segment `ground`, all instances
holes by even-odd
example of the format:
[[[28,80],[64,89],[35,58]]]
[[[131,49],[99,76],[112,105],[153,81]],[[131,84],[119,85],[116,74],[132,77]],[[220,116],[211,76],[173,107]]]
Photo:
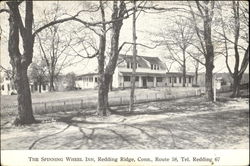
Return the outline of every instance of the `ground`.
[[[137,104],[134,112],[129,114],[126,106],[113,107],[112,109],[117,111],[117,113],[103,118],[95,115],[95,110],[87,109],[84,110],[66,111],[36,115],[36,119],[42,120],[42,123],[27,126],[13,127],[11,123],[12,117],[2,117],[1,124],[1,148],[4,149],[90,149],[243,149],[248,149],[249,145],[249,102],[248,98],[233,99],[225,98],[220,98],[218,102],[214,103],[205,101],[203,97],[192,97],[188,98],[175,100]]]

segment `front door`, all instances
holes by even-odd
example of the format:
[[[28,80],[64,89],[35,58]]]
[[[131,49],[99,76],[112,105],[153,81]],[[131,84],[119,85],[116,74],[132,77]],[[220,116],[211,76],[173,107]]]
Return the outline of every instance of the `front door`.
[[[147,87],[147,78],[146,77],[142,77],[143,85],[143,87]]]

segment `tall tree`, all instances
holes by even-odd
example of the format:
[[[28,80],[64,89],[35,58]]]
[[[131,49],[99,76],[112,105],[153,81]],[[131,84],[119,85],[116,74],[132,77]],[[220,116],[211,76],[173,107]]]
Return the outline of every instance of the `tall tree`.
[[[197,37],[199,40],[201,51],[203,54],[205,61],[206,74],[205,75],[205,80],[206,98],[210,101],[214,100],[213,99],[213,76],[214,62],[214,58],[215,54],[214,53],[214,49],[212,37],[212,26],[214,14],[214,7],[216,2],[215,1],[211,1],[207,0],[209,1],[198,1],[192,2],[196,4],[197,10],[198,11],[194,11],[191,2],[188,1],[189,6],[191,15],[192,17],[194,27]],[[199,27],[198,22],[199,18],[202,22],[202,31]]]
[[[99,99],[105,103],[99,103],[98,101],[98,111],[100,115],[107,115],[107,110],[109,109],[108,102],[109,85],[112,80],[113,75],[116,67],[119,54],[119,43],[120,31],[123,24],[123,20],[125,19],[125,15],[128,11],[126,9],[126,4],[124,1],[120,1],[118,6],[118,1],[113,1],[113,9],[111,19],[111,47],[109,60],[106,65],[105,70],[102,77],[102,81],[104,81],[105,86],[99,86],[99,91],[103,92],[102,95],[98,96]]]
[[[188,47],[192,44],[189,44],[192,42],[193,34],[193,30],[189,25],[189,20],[185,20],[185,19],[180,17],[180,18],[176,20],[173,22],[173,26],[164,31],[163,34],[164,41],[163,44],[166,45],[167,48],[170,54],[168,55],[171,55],[167,58],[170,60],[172,60],[178,63],[182,70],[183,77],[182,86],[185,87],[186,83],[186,79],[187,61],[188,57],[187,52]]]
[[[25,1],[25,8],[24,13],[25,17],[23,22],[19,9],[20,5],[23,1],[9,1],[11,2],[6,2],[9,9],[1,9],[0,12],[9,12],[9,36],[8,47],[10,62],[12,66],[14,77],[14,83],[16,87],[17,91],[18,111],[18,115],[14,122],[15,125],[19,125],[35,123],[36,121],[33,115],[31,95],[29,86],[29,82],[27,74],[28,67],[32,62],[33,55],[33,51],[35,36],[44,29],[50,26],[55,24],[60,23],[71,20],[79,14],[67,18],[55,20],[49,23],[42,26],[33,32],[33,1]],[[21,54],[19,46],[20,45],[19,40],[19,33],[22,40],[23,51]]]
[[[99,76],[98,83],[98,103],[97,107],[98,115],[102,115],[100,116],[106,115],[106,109],[108,106],[108,97],[106,94],[108,93],[109,85],[107,81],[106,83],[104,72],[105,53],[106,45],[106,25],[104,22],[102,25],[102,33],[103,34],[99,35],[99,45],[98,64],[98,72]],[[100,7],[101,11],[102,21],[105,22],[105,13],[104,9],[103,2],[100,1]]]
[[[38,35],[39,45],[42,53],[40,58],[46,62],[46,67],[48,71],[49,81],[49,90],[51,91],[55,91],[54,82],[60,73],[62,69],[69,66],[73,60],[73,57],[67,56],[66,52],[70,45],[72,40],[69,37],[67,40],[66,35],[63,36],[59,31],[59,26],[57,25],[53,25],[48,28],[44,31],[42,35]]]
[[[99,45],[98,50],[94,48],[95,52],[94,54],[87,54],[87,56],[81,56],[87,58],[92,58],[97,56],[98,60],[98,72],[99,76],[98,83],[98,99],[97,110],[98,114],[102,116],[106,116],[109,109],[108,103],[108,99],[109,87],[111,83],[114,72],[116,67],[119,54],[119,43],[120,31],[123,24],[123,20],[129,17],[128,10],[126,10],[126,3],[123,1],[113,1],[112,11],[111,16],[111,20],[106,20],[105,15],[105,5],[108,3],[101,0],[99,2],[99,6],[96,10],[88,11],[89,12],[93,12],[100,11],[101,15],[101,21],[93,22],[88,22],[78,18],[73,19],[82,24],[86,27],[93,31],[94,33],[98,35],[99,39]],[[111,48],[109,54],[108,59],[109,60],[105,61],[107,56],[105,56],[106,46],[106,35],[109,30],[111,30]],[[111,25],[108,29],[108,25]],[[105,63],[106,62],[106,66]]]
[[[129,112],[131,112],[133,110],[134,100],[135,82],[136,66],[136,58],[137,54],[136,43],[136,37],[137,39],[136,32],[136,9],[137,11],[136,6],[136,0],[133,0],[133,4],[134,10],[133,10],[132,27],[133,44],[133,50],[132,71],[131,89],[130,97],[129,108]]]
[[[223,32],[218,32],[222,38],[224,45],[223,49],[225,50],[223,53],[225,57],[225,62],[231,77],[233,78],[233,87],[232,85],[233,90],[232,97],[239,97],[240,95],[240,85],[243,74],[249,64],[249,37],[248,24],[249,16],[249,11],[247,7],[247,2],[241,2],[241,6],[239,1],[231,1],[229,5],[229,10],[231,5],[231,13],[227,12],[223,13],[223,8],[221,3],[220,7],[220,11],[221,31]],[[230,67],[229,62],[229,57],[232,53],[235,61],[233,71]],[[233,15],[228,18],[230,19],[226,19],[225,15],[227,16],[231,14]],[[232,46],[233,50],[232,52],[230,47]],[[232,40],[230,36],[234,36]],[[243,55],[243,59],[239,58],[242,57],[241,55]],[[240,61],[241,59],[241,63],[240,65]],[[228,2],[223,2],[226,3]]]

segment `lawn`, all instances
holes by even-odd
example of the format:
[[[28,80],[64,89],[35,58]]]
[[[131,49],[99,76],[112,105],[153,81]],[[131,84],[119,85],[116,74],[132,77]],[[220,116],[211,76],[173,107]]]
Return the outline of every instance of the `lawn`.
[[[97,96],[98,90],[89,89],[87,90],[70,91],[58,92],[36,93],[32,93],[32,103],[48,102],[53,101],[64,100],[71,99],[69,100],[78,99],[97,99]],[[160,92],[169,91],[169,88],[153,88],[149,89],[136,89],[135,91],[135,95],[144,95],[148,94],[153,95]],[[2,106],[9,105],[16,105],[17,103],[17,96],[15,95],[4,95],[2,96],[1,97],[1,104]],[[109,92],[109,97],[125,96],[129,97],[130,93],[130,89],[126,89],[122,90],[118,89],[113,91]],[[188,91],[194,91],[199,88],[185,88],[179,87],[181,88],[171,88],[173,93],[184,93]]]
[[[127,106],[119,106],[111,108],[118,112],[107,117],[99,117],[95,115],[95,109],[81,109],[69,111],[63,111],[55,113],[35,114],[36,119],[42,120],[42,123],[26,126],[14,127],[11,123],[14,117],[10,116],[1,119],[1,148],[4,149],[241,149],[239,148],[248,149],[249,145],[249,102],[248,98],[235,99],[221,98],[215,103],[205,101],[203,97],[191,97],[189,98],[166,101],[137,104],[133,113],[127,113]]]
[[[84,90],[80,91],[76,91],[56,92],[40,93],[36,93],[32,94],[32,101],[33,111],[35,114],[38,113],[55,112],[66,111],[85,108],[96,107],[97,103],[97,90]],[[168,88],[163,88],[141,89],[136,89],[135,94],[135,98],[137,103],[148,101],[163,100],[167,100],[175,98],[181,98],[189,96],[193,96],[196,95],[197,88],[184,88],[171,88],[171,90]],[[12,115],[17,115],[17,101],[16,96],[1,96],[1,116]],[[113,106],[117,105],[121,105],[128,104],[129,101],[130,91],[128,88],[123,90],[114,90],[109,93],[109,104]]]

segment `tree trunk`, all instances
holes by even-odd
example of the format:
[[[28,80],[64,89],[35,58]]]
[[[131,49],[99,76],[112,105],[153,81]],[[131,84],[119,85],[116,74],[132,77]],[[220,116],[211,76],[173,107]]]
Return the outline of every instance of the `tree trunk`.
[[[206,67],[205,81],[206,97],[208,101],[213,101],[213,83],[212,85],[213,81],[213,65],[209,64],[206,64],[205,68]]]
[[[39,84],[39,93],[41,93],[41,88],[42,84],[40,82]]]
[[[99,117],[100,116],[107,116],[108,104],[108,95],[109,89],[108,76],[103,74],[101,74],[99,83],[98,96],[98,106],[97,108]]]
[[[212,18],[209,14],[209,9],[208,11],[207,5],[205,9],[204,27],[204,37],[206,50],[206,54],[205,58],[206,60],[205,64],[206,70],[205,80],[206,96],[207,100],[212,101],[213,101],[213,88],[212,84],[213,80],[214,59],[214,49],[211,34]]]
[[[53,72],[50,76],[50,82],[49,91],[55,91],[54,84],[54,75]]]
[[[109,85],[109,90],[112,91],[113,89],[113,83],[112,85],[113,81],[113,76],[112,74]]]
[[[99,44],[98,63],[98,76],[99,74],[98,83],[98,97],[97,110],[97,114],[101,116],[102,116],[106,115],[106,111],[108,106],[107,104],[108,100],[108,93],[107,93],[105,77],[104,72],[105,52],[106,46],[106,26],[104,23],[102,26],[102,35],[99,36]],[[105,22],[105,14],[103,5],[101,1],[99,1],[100,5],[101,13],[102,17],[102,21]]]
[[[183,66],[183,79],[182,86],[185,87],[186,85],[186,67],[184,63]]]
[[[234,75],[233,80],[233,92],[231,96],[232,97],[240,97],[240,85],[242,77],[242,73],[241,75],[236,74],[238,75]]]
[[[136,65],[136,57],[137,53],[136,46],[136,37],[137,39],[136,32],[136,2],[135,0],[133,1],[134,7],[132,24],[133,28],[132,26],[133,34],[133,54],[132,69],[132,73],[131,88],[130,99],[129,108],[129,112],[132,112],[133,111],[134,101],[134,97],[135,85],[135,81]]]
[[[185,87],[186,85],[186,60],[185,53],[185,49],[183,49],[183,81],[182,86]]]
[[[106,28],[104,24],[103,27],[103,35],[100,36],[99,50],[98,65],[98,72],[100,77],[99,82],[98,98],[98,102],[97,111],[99,115],[103,116],[107,115],[107,110],[108,110],[112,111],[109,109],[108,99],[109,87],[111,83],[114,72],[116,67],[119,54],[118,48],[119,44],[119,41],[120,31],[123,24],[123,19],[121,19],[126,12],[124,12],[126,8],[125,2],[124,1],[120,1],[120,6],[118,9],[117,2],[118,1],[113,1],[113,5],[112,20],[116,20],[120,18],[120,19],[121,20],[116,21],[112,23],[111,36],[111,55],[107,65],[104,72],[104,66],[106,39]],[[105,14],[103,8],[101,5],[102,15],[102,21],[105,22],[103,15]]]
[[[27,68],[17,68],[17,70],[14,70],[15,74],[14,77],[14,81],[16,88],[17,92],[18,110],[18,115],[15,120],[14,123],[15,125],[19,125],[30,124],[36,122],[34,118],[33,113],[32,106],[31,95],[28,78],[27,73]]]
[[[26,1],[25,16],[25,29],[21,24],[19,9],[18,7],[20,3],[18,2],[6,2],[10,9],[9,26],[10,27],[9,34],[8,50],[11,61],[10,62],[12,66],[14,75],[14,83],[17,91],[18,111],[18,115],[14,122],[15,125],[19,125],[35,123],[35,119],[33,115],[31,96],[30,88],[28,79],[27,72],[28,67],[32,61],[33,54],[33,50],[34,38],[32,37],[33,9],[33,5],[32,1]],[[23,41],[23,55],[21,55],[19,48],[19,33],[21,34]]]

